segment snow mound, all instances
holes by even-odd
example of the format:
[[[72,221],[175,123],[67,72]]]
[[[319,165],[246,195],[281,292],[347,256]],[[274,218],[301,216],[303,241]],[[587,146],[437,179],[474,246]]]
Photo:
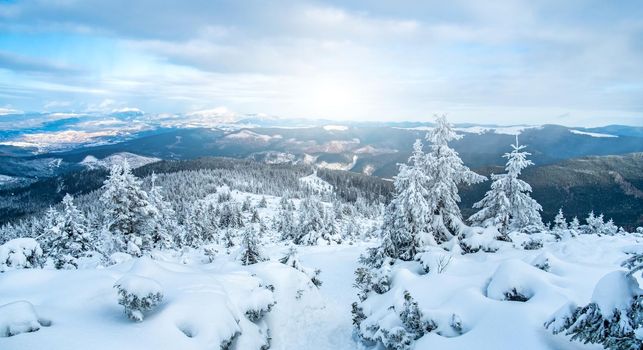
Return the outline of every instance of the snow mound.
[[[26,301],[18,301],[0,306],[0,337],[10,337],[22,333],[33,332],[39,330],[43,326],[49,326],[50,322],[39,318],[32,304]]]
[[[526,263],[520,260],[515,259],[511,259],[500,264],[492,276],[490,282],[486,289],[486,293],[489,298],[497,300],[526,301],[532,298],[540,291],[552,287],[547,280],[547,276],[545,272]]]
[[[80,163],[82,165],[90,169],[110,168],[115,164],[121,164],[125,160],[127,161],[132,169],[138,168],[148,164],[160,161],[159,158],[141,156],[139,155],[127,152],[122,152],[113,154],[100,160],[91,155],[86,156]]]
[[[639,287],[637,281],[625,271],[614,271],[609,273],[599,280],[592,294],[591,301],[597,304],[604,318],[608,318],[612,316],[615,310],[626,310],[631,303],[633,298],[643,292]]]
[[[129,293],[142,298],[150,294],[162,294],[163,290],[162,286],[156,281],[152,279],[136,275],[126,275],[117,281],[115,285],[125,290]]]
[[[31,238],[18,238],[9,241],[0,246],[0,272],[17,269],[32,268],[39,266],[43,252],[37,241]]]

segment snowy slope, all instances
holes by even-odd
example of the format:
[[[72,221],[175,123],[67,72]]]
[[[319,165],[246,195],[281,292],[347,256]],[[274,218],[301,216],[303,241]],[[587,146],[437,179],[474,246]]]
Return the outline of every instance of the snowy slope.
[[[595,285],[605,275],[616,270],[624,270],[619,264],[628,257],[626,253],[637,249],[643,241],[642,237],[581,235],[561,242],[546,243],[544,248],[533,250],[515,248],[508,244],[495,253],[481,252],[463,255],[446,252],[440,248],[433,248],[422,255],[421,262],[398,262],[391,269],[391,290],[383,294],[371,294],[361,306],[367,318],[361,324],[361,331],[377,339],[382,334],[378,329],[392,329],[401,323],[398,313],[403,308],[403,293],[407,290],[417,303],[425,318],[435,321],[437,328],[416,341],[415,349],[531,349],[535,350],[558,349],[600,349],[600,347],[573,342],[563,335],[553,335],[544,328],[544,323],[563,306],[570,302],[585,306],[591,299]],[[516,245],[525,240],[527,236],[513,236]],[[446,268],[441,272],[435,267],[447,260]],[[520,301],[511,297],[515,293],[520,294],[527,301]],[[453,327],[453,319],[459,320],[459,327]]]
[[[123,152],[119,153],[116,153],[102,159],[97,159],[96,157],[89,155],[84,158],[80,163],[82,165],[90,169],[105,168],[110,168],[114,164],[120,164],[123,160],[127,160],[133,170],[134,169],[155,162],[160,161],[160,159],[152,157],[147,157],[127,152]]]
[[[301,178],[300,177],[299,182],[301,186],[310,190],[315,193],[319,193],[321,194],[325,193],[329,193],[333,191],[333,186],[327,182],[318,177],[316,173],[312,174]]]

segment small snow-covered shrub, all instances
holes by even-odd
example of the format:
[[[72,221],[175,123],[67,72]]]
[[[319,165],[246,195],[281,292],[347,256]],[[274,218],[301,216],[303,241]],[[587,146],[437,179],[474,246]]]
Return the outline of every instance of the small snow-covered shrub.
[[[11,240],[0,246],[0,272],[17,269],[40,267],[43,252],[37,241],[31,238],[17,238],[12,240]]]
[[[526,250],[537,250],[543,248],[543,243],[541,240],[535,239],[532,238],[522,244],[522,248]]]
[[[10,337],[22,333],[38,331],[42,326],[49,326],[50,322],[39,318],[32,304],[26,301],[18,301],[0,306],[0,337]]]
[[[283,264],[287,265],[302,272],[308,276],[313,284],[317,287],[321,287],[322,283],[323,283],[319,277],[321,273],[321,269],[315,269],[307,268],[301,265],[297,251],[296,246],[290,246],[285,256],[278,260]]]
[[[123,306],[126,314],[130,319],[140,322],[144,318],[143,313],[153,309],[163,300],[163,291],[161,285],[156,281],[152,279],[136,275],[126,275],[118,280],[114,286],[118,290],[119,299],[118,303]]]
[[[461,248],[464,253],[474,253],[479,251],[490,252],[496,252],[503,244],[507,244],[506,237],[500,233],[496,227],[491,226],[485,228],[475,227],[471,227],[466,230],[464,237],[459,242]]]
[[[486,288],[487,297],[497,300],[518,301],[526,301],[532,298],[538,289],[543,287],[549,285],[544,279],[545,272],[538,269],[520,260],[507,260],[498,266]]]
[[[357,268],[355,272],[356,276],[354,286],[359,289],[358,295],[361,301],[365,300],[370,292],[373,291],[378,294],[386,293],[390,288],[390,273],[394,260],[388,257],[383,256],[378,248],[369,248],[366,253],[360,256],[359,261],[362,266]]]
[[[425,319],[423,314],[418,305],[409,292],[405,290],[404,295],[404,302],[402,310],[399,315],[404,327],[414,340],[418,339],[426,333],[433,331],[437,328],[437,324],[432,320]]]
[[[596,285],[590,303],[583,307],[578,307],[572,303],[567,304],[554,314],[549,321],[545,323],[545,327],[551,330],[554,334],[563,333],[567,335],[571,335],[571,339],[585,343],[593,343],[602,344],[605,348],[613,350],[633,350],[643,348],[643,292],[634,278],[625,271],[614,271],[603,277]]]

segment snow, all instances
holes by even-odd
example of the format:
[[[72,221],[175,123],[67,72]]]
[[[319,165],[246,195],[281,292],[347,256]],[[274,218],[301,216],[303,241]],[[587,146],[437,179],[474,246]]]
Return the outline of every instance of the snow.
[[[327,131],[344,131],[348,130],[348,128],[347,126],[339,125],[326,125],[322,127],[324,128],[323,129]]]
[[[582,235],[560,242],[545,241],[543,248],[534,251],[519,249],[520,242],[530,239],[529,235],[512,233],[513,244],[502,244],[495,253],[481,252],[463,255],[444,251],[437,247],[429,249],[421,258],[422,262],[398,262],[392,267],[391,290],[384,294],[371,293],[362,305],[367,318],[362,325],[396,326],[401,322],[396,313],[401,305],[403,291],[407,290],[418,303],[425,317],[436,321],[438,329],[421,337],[416,343],[415,349],[552,349],[601,349],[597,346],[571,342],[562,335],[551,335],[542,325],[566,304],[585,305],[592,300],[594,285],[607,273],[618,269],[615,276],[624,276],[620,264],[627,256],[623,251],[634,245],[642,245],[643,239],[635,236],[601,237],[594,235]],[[628,289],[621,278],[621,283],[610,282],[602,288],[608,300],[616,300],[623,304]],[[450,318],[454,313],[462,320],[462,334],[451,333]],[[505,292],[515,289],[529,299],[524,302],[506,300]],[[547,259],[551,265],[550,273],[541,270],[531,264]],[[440,274],[435,267],[441,257],[451,257],[447,266]],[[426,273],[423,264],[433,266],[430,272]]]
[[[49,322],[45,320],[40,320],[32,304],[26,301],[17,301],[3,305],[0,305],[0,337],[9,337],[17,335],[21,333],[32,332],[39,330],[43,326],[48,326]]]
[[[453,129],[460,132],[475,134],[479,135],[484,133],[491,132],[498,134],[509,135],[520,135],[524,130],[531,129],[539,128],[542,126],[530,125],[515,125],[511,126],[481,126],[459,127]],[[419,126],[421,127],[403,128],[402,129],[421,131],[429,131],[433,130],[433,127],[425,126]]]
[[[300,262],[307,267],[321,268],[321,288],[311,287],[308,275],[275,261],[289,249],[285,244],[269,244],[262,247],[271,260],[244,267],[234,261],[234,251],[229,256],[222,248],[211,263],[203,263],[197,252],[155,254],[157,260],[134,258],[104,269],[54,270],[17,270],[0,274],[0,305],[25,300],[34,305],[39,315],[51,321],[51,326],[34,333],[0,339],[0,347],[4,350],[32,348],[63,349],[104,349],[163,348],[200,349],[219,348],[219,343],[240,331],[232,349],[258,349],[270,329],[271,349],[301,349],[344,350],[360,348],[353,336],[350,304],[357,299],[353,284],[358,255],[378,242],[349,245],[299,247]],[[504,244],[496,253],[481,252],[463,255],[432,248],[424,258],[435,263],[441,254],[452,258],[445,271],[423,274],[421,265],[411,262],[395,265],[392,292],[368,298],[368,310],[390,316],[376,322],[395,325],[395,316],[386,312],[389,306],[400,307],[399,298],[404,290],[409,290],[426,316],[438,322],[439,328],[419,339],[414,349],[516,349],[600,349],[596,346],[571,343],[562,335],[552,336],[542,325],[561,307],[571,302],[582,306],[594,299],[592,292],[597,281],[611,271],[619,270],[617,281],[621,280],[620,263],[634,247],[642,245],[643,239],[634,236],[600,237],[593,235],[583,235],[561,242],[546,242],[542,249],[530,252]],[[140,323],[133,323],[125,318],[112,285],[125,276],[134,275],[152,279],[164,287],[164,301]],[[534,292],[527,302],[506,301],[496,297],[510,286]],[[272,309],[256,324],[244,316],[247,309],[267,308],[272,303]],[[534,262],[547,257],[552,265],[551,273],[532,267]],[[462,321],[461,335],[450,326],[454,316]],[[621,290],[606,279],[604,292]],[[275,205],[279,198],[267,197],[269,209]],[[517,245],[526,238],[513,236]],[[274,293],[263,286],[274,285]],[[0,319],[6,314],[0,308]]]
[[[105,168],[109,169],[112,165],[117,164],[121,164],[125,159],[129,163],[131,168],[133,169],[141,167],[145,165],[160,161],[160,159],[152,157],[147,157],[127,152],[119,152],[106,157],[100,160],[95,157],[91,155],[86,156],[80,163],[81,165],[85,166],[90,169]]]
[[[358,158],[358,156],[357,155],[353,155],[352,160],[351,162],[346,164],[337,162],[333,162],[331,163],[324,161],[318,163],[317,165],[318,167],[333,170],[341,170],[348,171],[354,167],[357,162]]]
[[[324,193],[328,193],[333,191],[333,186],[327,182],[318,177],[316,173],[303,177],[299,178],[299,182],[301,186],[310,190],[315,193],[323,194]]]
[[[572,134],[583,135],[589,136],[597,138],[616,138],[619,136],[615,135],[600,133],[588,132],[577,130],[575,130],[571,129],[570,131]]]
[[[609,273],[599,280],[592,294],[591,301],[597,304],[604,318],[611,318],[615,310],[626,310],[631,303],[634,296],[641,294],[642,291],[634,278],[624,271],[614,271]]]
[[[132,274],[133,275],[127,274],[129,275],[125,275],[115,283],[115,285],[125,290],[129,293],[141,298],[151,294],[163,294],[163,289],[161,285],[156,281],[150,278]]]
[[[284,138],[280,135],[275,135],[271,136],[269,135],[259,134],[249,130],[241,130],[241,131],[227,135],[223,138],[230,140],[230,139],[235,140],[250,140],[255,141],[268,142],[275,139],[280,139]]]

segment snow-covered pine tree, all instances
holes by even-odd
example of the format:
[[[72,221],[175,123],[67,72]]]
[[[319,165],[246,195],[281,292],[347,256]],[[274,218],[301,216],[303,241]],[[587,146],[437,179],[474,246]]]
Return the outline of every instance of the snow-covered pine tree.
[[[432,215],[431,206],[427,199],[431,196],[428,191],[430,180],[424,172],[425,162],[425,155],[422,149],[422,143],[417,139],[413,146],[413,152],[409,160],[409,164],[399,164],[399,172],[394,181],[395,195],[393,199],[386,209],[381,233],[386,237],[382,249],[391,257],[411,261],[424,245],[435,245],[436,243],[430,231],[429,221]]]
[[[242,204],[241,211],[246,212],[250,210],[252,206],[251,198],[248,196],[246,196],[245,199]]]
[[[505,168],[506,174],[492,176],[494,182],[483,200],[475,204],[474,208],[483,208],[471,217],[470,221],[479,224],[491,224],[498,225],[501,233],[505,233],[509,230],[540,229],[544,226],[539,212],[543,209],[530,195],[532,190],[529,184],[518,178],[524,168],[534,163],[526,158],[531,154],[522,150],[527,146],[519,145],[516,135],[516,143],[512,145],[513,151],[502,156],[508,159]]]
[[[568,229],[568,225],[565,218],[561,207],[559,210],[557,214],[554,219],[554,224],[553,229],[559,231]]]
[[[56,219],[57,237],[52,240],[48,248],[47,256],[53,259],[55,267],[61,269],[72,269],[78,267],[77,259],[82,257],[95,250],[91,242],[91,238],[87,230],[83,213],[75,207],[72,195],[66,194],[62,201],[62,211],[59,212]]]
[[[258,212],[256,208],[253,208],[252,211],[252,215],[250,221],[252,223],[259,223],[260,221],[260,217]]]
[[[458,206],[459,198],[457,185],[462,184],[470,185],[484,181],[486,177],[477,174],[464,165],[457,152],[447,144],[451,141],[460,139],[463,135],[458,135],[447,120],[445,115],[436,117],[436,125],[426,136],[427,140],[431,142],[431,151],[426,156],[426,173],[430,180],[427,190],[430,215],[428,219],[428,224],[436,242],[441,243],[449,240],[460,233],[463,224],[460,210]]]
[[[286,209],[282,205],[276,215],[273,219],[273,229],[280,233],[281,240],[294,240],[296,235],[295,228],[296,230],[295,220],[294,215],[292,210]]]
[[[604,218],[603,214],[596,216],[592,210],[586,219],[585,233],[590,234],[602,234],[604,225],[605,225]]]
[[[580,229],[580,223],[578,219],[579,218],[575,216],[572,220],[569,225],[569,229],[575,231],[573,232],[578,233]]]
[[[43,219],[41,225],[41,231],[36,238],[41,246],[45,256],[48,256],[53,243],[60,235],[60,231],[58,219],[59,219],[59,213],[54,207],[50,206],[46,211]]]
[[[325,228],[325,223],[323,217],[323,204],[316,198],[312,197],[308,197],[301,200],[295,231],[294,243],[304,245],[314,245],[318,243],[320,239],[323,239]]]
[[[266,208],[267,206],[267,201],[265,197],[266,196],[262,196],[262,197],[258,205],[259,208]]]
[[[473,205],[473,208],[481,209],[467,219],[474,225],[486,227],[491,226],[496,226],[501,234],[506,237],[511,217],[511,205],[506,193],[505,188],[509,178],[507,174],[492,174],[491,178],[493,181],[490,190],[487,191],[483,199]]]
[[[259,248],[259,244],[256,231],[252,225],[248,225],[244,230],[241,245],[241,253],[240,260],[243,265],[251,265],[265,260],[261,253]]]
[[[150,205],[147,194],[141,187],[141,181],[133,175],[130,166],[124,159],[122,163],[113,165],[108,176],[102,188],[103,192],[100,198],[104,206],[108,230],[112,235],[114,242],[114,248],[118,251],[124,251],[135,256],[141,256],[151,240],[149,229],[149,221],[153,216],[156,209]]]
[[[162,192],[162,188],[156,184],[157,176],[153,172],[150,179],[151,185],[149,192],[149,201],[153,208],[157,208],[153,216],[149,222],[151,226],[149,229],[151,236],[151,248],[160,249],[168,249],[174,246],[177,235],[181,237],[180,228],[176,219],[176,214],[169,202],[165,200]]]

